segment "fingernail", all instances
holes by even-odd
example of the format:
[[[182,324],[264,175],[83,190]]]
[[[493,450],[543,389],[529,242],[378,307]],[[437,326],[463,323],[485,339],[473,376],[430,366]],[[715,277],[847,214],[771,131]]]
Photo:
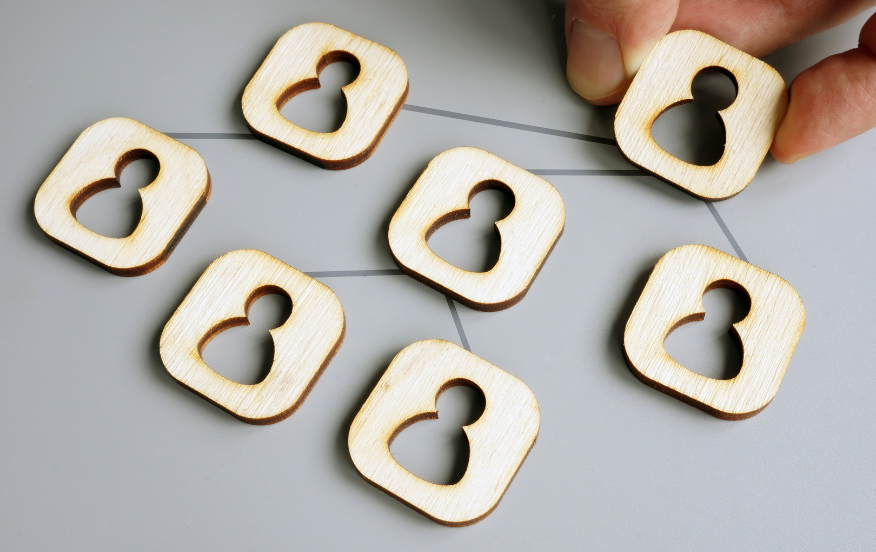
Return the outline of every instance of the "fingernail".
[[[574,19],[568,44],[567,77],[572,88],[585,99],[590,101],[604,98],[617,92],[626,84],[626,75],[622,51],[616,39],[609,34],[579,19]]]
[[[809,156],[804,154],[799,154],[797,155],[781,158],[774,156],[773,157],[778,161],[783,164],[793,164]]]
[[[635,48],[630,48],[625,52],[624,63],[627,76],[630,78],[635,75],[641,66],[659,41],[658,39],[640,45]]]
[[[793,134],[793,120],[789,122],[787,115],[778,130],[769,150],[774,159],[783,164],[794,164],[812,154],[801,151],[799,142]]]

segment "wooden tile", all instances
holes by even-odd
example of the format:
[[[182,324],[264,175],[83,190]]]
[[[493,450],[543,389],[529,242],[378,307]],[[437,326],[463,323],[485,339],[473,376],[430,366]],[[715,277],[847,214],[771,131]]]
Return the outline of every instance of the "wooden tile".
[[[35,198],[34,213],[40,226],[52,240],[113,273],[124,276],[147,274],[165,262],[177,244],[209,199],[211,187],[210,177],[204,161],[195,150],[134,120],[123,118],[104,119],[87,128],[77,139],[40,188]],[[142,216],[131,236],[123,238],[110,238],[91,231],[76,220],[76,211],[89,198],[100,191],[120,186],[118,178],[127,164],[142,157],[158,161],[161,170],[155,180],[139,190],[142,201]]]
[[[358,471],[370,483],[440,524],[451,526],[470,525],[483,519],[495,509],[535,442],[539,430],[540,414],[536,398],[523,382],[486,361],[450,342],[439,340],[425,340],[409,345],[397,355],[353,421],[348,440],[351,457]],[[390,451],[391,441],[406,427],[419,421],[437,418],[436,404],[441,392],[454,385],[469,385],[482,391],[486,400],[484,412],[478,420],[463,428],[470,444],[470,456],[466,472],[458,483],[451,485],[437,485],[416,477],[395,461]]]
[[[323,23],[308,23],[293,28],[281,37],[245,89],[242,100],[243,114],[253,134],[263,140],[326,169],[346,169],[364,162],[373,152],[404,103],[408,90],[408,77],[406,68],[400,57],[390,49],[334,26]],[[346,117],[340,129],[330,133],[313,132],[294,124],[281,115],[280,110],[285,103],[301,92],[319,87],[319,74],[325,66],[336,61],[348,61],[358,65],[360,70],[357,79],[341,89],[348,103]]]
[[[620,149],[630,161],[698,197],[708,200],[726,199],[742,191],[752,179],[767,153],[787,108],[788,95],[784,81],[777,71],[765,63],[702,32],[686,30],[671,33],[661,40],[639,70],[616,113],[615,132]],[[725,150],[720,160],[712,166],[698,166],[679,160],[661,148],[651,135],[651,126],[661,114],[672,107],[692,101],[691,84],[698,73],[716,69],[729,75],[736,85],[737,97],[731,105],[718,113],[726,134]]]
[[[624,347],[627,361],[634,374],[646,384],[722,419],[734,420],[751,417],[765,408],[775,395],[805,326],[805,311],[800,297],[789,283],[777,276],[715,249],[701,245],[687,245],[671,250],[659,260],[626,326],[624,337]],[[671,358],[664,348],[664,341],[667,335],[685,323],[703,320],[705,312],[702,302],[703,293],[718,287],[726,287],[743,291],[750,297],[751,305],[748,315],[741,321],[732,325],[732,332],[742,345],[743,359],[739,374],[731,380],[718,380],[702,376],[687,369]]]
[[[160,354],[167,370],[180,384],[246,422],[254,424],[276,423],[290,416],[302,403],[341,345],[345,334],[345,318],[340,302],[330,288],[263,252],[252,250],[239,250],[225,254],[210,264],[166,325],[160,339]],[[292,301],[292,313],[280,327],[270,330],[274,345],[274,359],[269,373],[263,381],[254,385],[243,385],[227,379],[212,370],[202,359],[201,352],[210,340],[227,328],[248,324],[246,316],[249,307],[258,297],[271,293],[282,293]]]
[[[563,231],[565,219],[565,209],[561,196],[550,183],[494,155],[476,148],[462,147],[445,151],[432,160],[406,197],[391,220],[389,228],[389,244],[396,262],[409,275],[474,309],[486,311],[502,310],[520,301],[525,295]],[[431,234],[446,223],[469,216],[469,201],[477,192],[490,188],[499,189],[513,195],[515,204],[511,214],[495,224],[502,243],[498,261],[490,271],[479,273],[463,270],[441,259],[428,247],[427,240]]]

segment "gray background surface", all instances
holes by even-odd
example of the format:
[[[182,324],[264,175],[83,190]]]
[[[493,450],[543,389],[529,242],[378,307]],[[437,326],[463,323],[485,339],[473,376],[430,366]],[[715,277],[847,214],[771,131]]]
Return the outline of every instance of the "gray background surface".
[[[4,175],[0,204],[2,316],[0,320],[0,547],[7,550],[278,550],[301,549],[532,550],[536,549],[781,550],[870,549],[873,545],[876,432],[872,276],[875,133],[869,133],[789,167],[768,159],[742,194],[711,207],[628,165],[614,146],[581,139],[585,135],[612,138],[613,110],[589,107],[567,87],[563,74],[562,3],[536,1],[350,1],[342,2],[31,2],[5,6],[0,21],[0,162]],[[427,337],[467,343],[473,352],[522,379],[536,393],[543,416],[538,442],[495,512],[480,524],[459,529],[441,527],[367,484],[355,471],[345,445],[349,423],[396,352]],[[775,401],[760,415],[742,422],[722,422],[638,383],[622,360],[621,331],[650,270],[663,253],[687,242],[711,245],[780,275],[798,290],[808,311],[805,331]],[[244,424],[177,385],[162,366],[156,342],[163,326],[210,260],[238,248],[259,248],[303,271],[315,273],[340,296],[347,318],[347,340],[300,410],[284,422],[263,428]],[[498,314],[471,311],[408,277],[397,275],[385,238],[389,218],[431,157],[461,144],[480,147],[545,177],[559,189],[567,208],[566,230],[524,302]],[[166,264],[136,279],[113,276],[47,240],[32,214],[34,193],[79,133],[88,125],[111,116],[127,116],[182,139],[203,155],[213,179],[213,197]],[[288,29],[309,21],[327,21],[388,46],[402,55],[411,77],[408,102],[370,161],[347,171],[327,172],[246,136],[239,103],[242,90],[274,42]],[[479,405],[472,392],[453,390],[439,400],[441,419],[413,425],[400,436],[392,451],[412,471],[437,482],[450,481],[466,463],[459,428]],[[253,326],[227,330],[204,351],[208,361],[229,378],[254,380],[271,360],[266,330],[282,320],[284,306],[270,295],[252,306]],[[734,353],[724,334],[738,302],[726,291],[706,296],[707,319],[675,332],[666,343],[674,357],[705,374],[723,375]],[[449,261],[478,270],[498,247],[490,225],[510,207],[497,191],[475,197],[472,218],[443,227],[429,243]],[[124,188],[100,193],[83,205],[79,219],[96,230],[123,234],[137,218],[137,185],[148,183],[148,167],[131,166],[122,177]],[[788,81],[816,60],[854,46],[865,16],[767,57]],[[701,129],[706,108],[670,111],[654,130],[662,145],[684,157],[706,156],[715,132]],[[332,66],[323,74],[326,87],[295,99],[283,113],[315,129],[338,119],[336,90],[345,70]],[[698,84],[717,105],[727,89],[719,80]],[[383,271],[391,275],[352,275],[345,271]]]

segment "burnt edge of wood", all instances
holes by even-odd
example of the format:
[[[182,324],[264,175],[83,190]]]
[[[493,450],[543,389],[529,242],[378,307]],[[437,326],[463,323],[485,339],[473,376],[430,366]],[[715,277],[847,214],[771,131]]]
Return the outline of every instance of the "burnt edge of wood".
[[[45,233],[52,241],[88,261],[118,276],[129,277],[145,275],[155,270],[167,261],[169,257],[208,202],[211,194],[212,186],[211,177],[208,170],[205,190],[175,233],[165,249],[158,255],[143,265],[127,268],[118,268],[107,265],[90,256],[86,253],[58,239],[50,234]],[[97,182],[88,187],[90,192],[85,199],[74,202],[77,209],[87,199],[103,190],[119,187],[106,182],[113,182],[110,178]]]
[[[341,160],[328,160],[316,157],[302,150],[296,148],[277,139],[262,133],[252,126],[247,119],[246,123],[252,134],[260,140],[326,170],[344,170],[357,166],[370,158],[383,138],[405,103],[409,90],[408,82],[404,92],[383,125],[370,144],[359,153],[349,158]]]

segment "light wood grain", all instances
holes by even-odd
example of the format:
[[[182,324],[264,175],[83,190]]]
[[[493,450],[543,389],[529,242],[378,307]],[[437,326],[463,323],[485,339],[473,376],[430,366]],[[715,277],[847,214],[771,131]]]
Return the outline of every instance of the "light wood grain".
[[[713,200],[727,199],[743,190],[753,178],[768,150],[787,108],[788,96],[785,84],[780,74],[767,64],[700,31],[686,30],[669,34],[660,41],[637,73],[616,114],[615,133],[619,148],[630,161],[702,199]],[[699,166],[681,161],[661,148],[651,134],[651,125],[666,109],[692,101],[691,84],[697,74],[705,70],[720,70],[733,78],[737,88],[737,96],[731,106],[717,113],[725,128],[726,142],[723,156],[715,165]]]
[[[301,404],[339,348],[345,335],[345,318],[340,302],[330,288],[263,252],[252,250],[238,250],[223,255],[211,264],[197,282],[164,328],[160,340],[160,354],[167,370],[180,384],[246,422],[254,424],[268,424],[280,421],[291,415]],[[269,293],[282,293],[292,301],[292,313],[280,327],[270,330],[274,345],[274,357],[270,372],[262,382],[254,385],[245,385],[230,380],[213,371],[202,359],[201,352],[211,339],[227,328],[247,324],[247,312],[254,299]]]
[[[565,208],[561,196],[550,183],[486,151],[469,147],[460,147],[443,152],[431,161],[400,206],[391,221],[388,234],[391,251],[398,265],[409,275],[474,309],[492,311],[508,308],[524,297],[563,231],[565,218]],[[472,272],[461,269],[440,258],[428,247],[427,240],[432,233],[448,222],[470,216],[469,202],[476,193],[487,188],[501,189],[513,195],[515,204],[511,214],[495,224],[501,240],[500,256],[494,267],[486,272]]]
[[[523,382],[486,361],[452,343],[440,340],[426,340],[409,345],[397,355],[353,421],[348,440],[351,457],[358,471],[367,481],[440,524],[451,526],[470,525],[483,519],[495,509],[535,442],[541,421],[538,405],[533,393]],[[469,385],[482,391],[486,400],[484,412],[478,420],[463,428],[470,444],[470,455],[466,472],[458,483],[451,485],[437,485],[419,478],[402,467],[390,453],[391,442],[403,429],[418,421],[437,418],[436,401],[444,390],[456,385]]]
[[[805,310],[799,295],[789,283],[777,276],[715,249],[701,245],[686,245],[670,251],[659,260],[626,326],[624,345],[627,360],[634,374],[643,382],[667,394],[699,408],[719,418],[731,420],[747,418],[760,412],[775,396],[805,325]],[[742,366],[737,376],[728,380],[715,380],[690,371],[671,358],[664,348],[664,340],[674,329],[688,322],[703,320],[705,312],[702,302],[703,293],[718,287],[728,287],[746,292],[752,304],[746,317],[732,326],[733,335],[740,341],[743,352]]]
[[[242,100],[243,114],[253,134],[263,140],[326,169],[346,169],[361,163],[370,157],[405,101],[408,90],[408,74],[402,59],[390,49],[334,26],[323,23],[308,23],[293,28],[281,37],[245,89]],[[359,66],[360,72],[356,80],[341,89],[348,103],[346,117],[339,130],[329,133],[312,132],[291,122],[281,115],[280,110],[287,101],[301,92],[319,87],[319,74],[325,66],[336,61],[349,61]]]
[[[35,198],[34,209],[37,222],[52,240],[115,274],[129,276],[144,274],[160,266],[168,257],[208,200],[211,188],[210,176],[203,160],[195,150],[134,120],[123,118],[111,118],[95,123],[80,135],[40,188]],[[132,234],[124,238],[110,238],[91,231],[76,220],[76,211],[87,199],[100,191],[119,186],[118,178],[126,164],[141,158],[151,158],[159,163],[160,171],[152,183],[138,190],[142,200],[141,219]]]

